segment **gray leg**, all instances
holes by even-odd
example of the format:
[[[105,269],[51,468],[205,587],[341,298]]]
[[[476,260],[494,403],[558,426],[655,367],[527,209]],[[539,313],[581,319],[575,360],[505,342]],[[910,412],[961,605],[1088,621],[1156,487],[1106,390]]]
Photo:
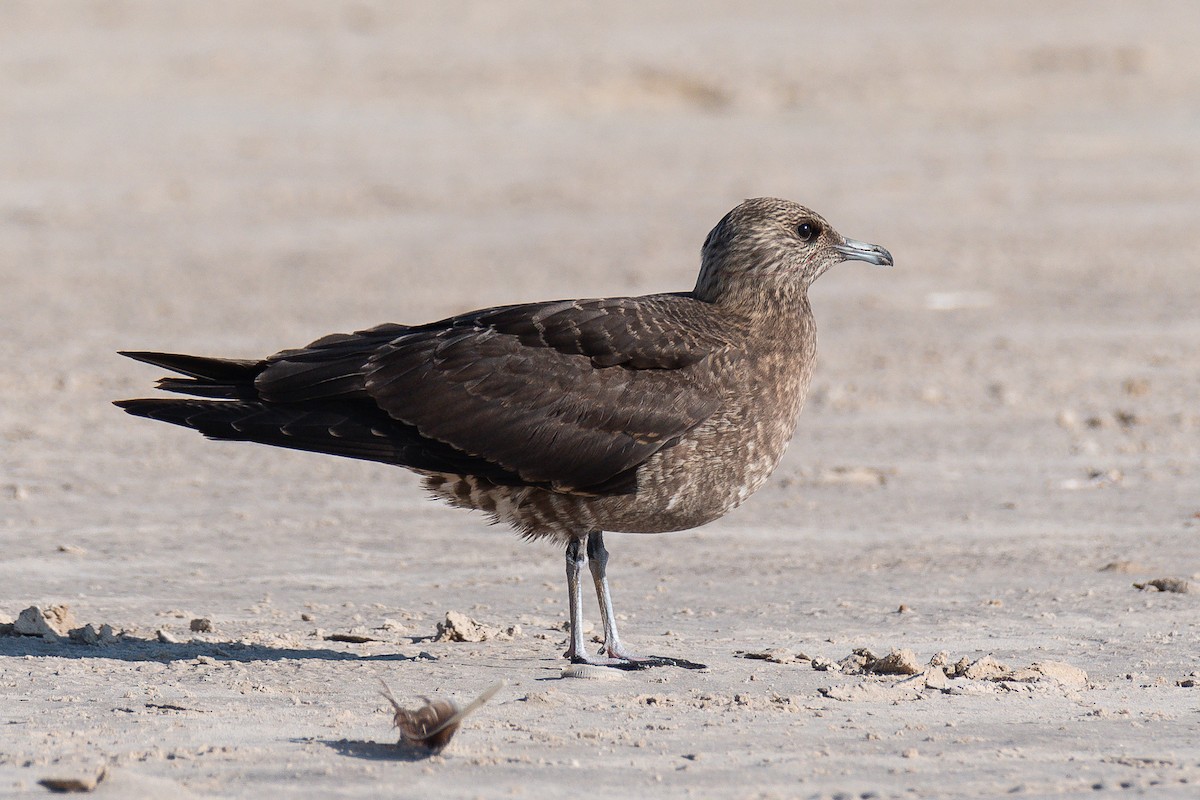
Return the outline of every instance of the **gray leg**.
[[[583,541],[579,538],[572,538],[566,547],[566,569],[568,585],[570,618],[569,645],[564,657],[573,661],[588,661],[583,635],[582,600],[580,578],[582,568],[587,559]]]
[[[619,640],[606,572],[608,557],[601,531],[591,531],[571,538],[566,549],[566,569],[568,581],[570,616],[569,646],[564,655],[573,662],[632,669],[640,669],[648,666],[669,665],[690,669],[703,669],[705,665],[679,659],[637,656],[625,649]],[[588,564],[595,586],[603,620],[604,632],[604,654],[593,656],[588,654],[583,636],[582,595],[580,577],[584,563]]]
[[[604,631],[605,652],[611,658],[626,661],[644,661],[649,659],[632,654],[623,647],[618,636],[609,586],[606,575],[606,568],[608,560],[608,553],[604,545],[602,531],[593,531],[588,535],[586,556],[595,586],[603,623]]]

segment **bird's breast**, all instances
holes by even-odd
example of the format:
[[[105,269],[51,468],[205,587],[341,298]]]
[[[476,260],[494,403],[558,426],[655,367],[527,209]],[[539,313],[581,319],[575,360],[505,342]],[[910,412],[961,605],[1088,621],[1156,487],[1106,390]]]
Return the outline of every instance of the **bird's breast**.
[[[670,447],[662,449],[637,469],[637,492],[631,496],[598,498],[589,502],[603,530],[634,532],[655,532],[687,529],[712,521],[744,502],[765,483],[782,458],[793,435],[812,375],[815,352],[815,336],[798,335],[776,339],[748,352],[730,353],[725,363],[712,367],[731,376],[723,381],[723,400],[718,411]]]

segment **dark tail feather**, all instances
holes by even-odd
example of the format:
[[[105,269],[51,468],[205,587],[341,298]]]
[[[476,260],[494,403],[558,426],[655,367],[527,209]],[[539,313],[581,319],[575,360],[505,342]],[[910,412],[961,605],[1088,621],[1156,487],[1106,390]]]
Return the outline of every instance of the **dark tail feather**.
[[[406,464],[406,451],[414,444],[408,437],[392,435],[337,411],[277,408],[254,402],[227,402],[198,400],[132,399],[113,402],[129,414],[183,426],[197,431],[212,439],[255,442],[288,448],[326,453],[393,464]]]
[[[416,429],[392,419],[379,409],[363,404],[336,403],[290,407],[258,402],[175,399],[130,399],[113,403],[130,414],[194,429],[212,439],[256,442],[291,449],[322,453],[407,467],[428,472],[464,473],[486,478],[500,485],[527,485],[520,477],[500,466],[455,450],[447,445],[422,437]]]
[[[212,358],[180,354],[140,351],[119,351],[120,355],[186,375],[189,378],[163,378],[158,381],[157,387],[168,391],[204,397],[230,399],[253,399],[256,395],[252,382],[263,367],[263,361]]]
[[[120,355],[142,362],[174,371],[192,378],[227,383],[252,380],[262,366],[263,361],[253,360],[225,359],[178,354],[144,351],[119,351]]]
[[[244,415],[248,409],[245,403],[220,403],[185,400],[130,399],[114,401],[114,405],[121,408],[131,415],[172,423],[204,432],[209,425],[204,425],[203,416],[214,411],[221,412],[224,407],[235,413],[226,414],[225,426],[229,428],[229,423],[238,416]]]

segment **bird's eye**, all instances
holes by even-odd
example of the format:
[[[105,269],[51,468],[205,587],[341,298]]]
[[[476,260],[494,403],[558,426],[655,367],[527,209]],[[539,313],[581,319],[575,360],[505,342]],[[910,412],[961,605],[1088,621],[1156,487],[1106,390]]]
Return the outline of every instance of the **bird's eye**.
[[[813,241],[820,233],[819,225],[809,222],[799,224],[797,228],[797,233],[802,242],[807,243]]]

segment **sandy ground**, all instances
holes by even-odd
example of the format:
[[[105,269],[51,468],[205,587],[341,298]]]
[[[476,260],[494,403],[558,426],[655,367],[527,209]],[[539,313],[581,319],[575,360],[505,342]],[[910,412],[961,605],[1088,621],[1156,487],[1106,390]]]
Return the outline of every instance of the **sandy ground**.
[[[94,643],[0,636],[0,794],[43,794],[39,779],[108,773],[96,797],[638,796],[797,797],[1195,796],[1200,787],[1200,493],[1200,109],[1199,5],[1180,2],[589,4],[28,2],[0,4],[0,616],[65,603],[77,621],[124,634]],[[691,288],[701,237],[736,201],[755,194],[791,197],[822,211],[844,234],[888,246],[899,264],[889,272],[849,263],[813,288],[823,355],[793,447],[768,487],[723,521],[680,535],[610,537],[616,599],[631,646],[708,663],[707,671],[662,668],[601,680],[561,679],[565,593],[561,554],[424,499],[413,475],[376,465],[225,443],[122,415],[107,401],[145,394],[159,372],[113,355],[121,347],[249,357],[383,321],[417,322],[500,302]],[[509,682],[438,757],[398,750],[380,679],[406,704],[426,694],[466,701],[500,679]],[[860,675],[836,665],[858,648],[1009,666],[903,676]],[[448,610],[515,633],[511,639],[458,644],[431,639]],[[1193,593],[1139,591],[1132,584],[1166,576],[1192,581]]]

